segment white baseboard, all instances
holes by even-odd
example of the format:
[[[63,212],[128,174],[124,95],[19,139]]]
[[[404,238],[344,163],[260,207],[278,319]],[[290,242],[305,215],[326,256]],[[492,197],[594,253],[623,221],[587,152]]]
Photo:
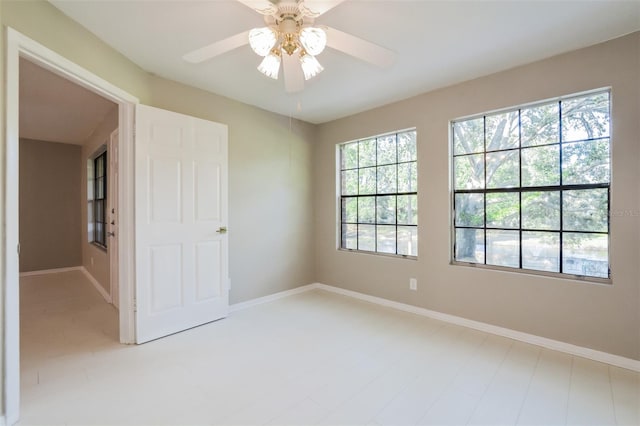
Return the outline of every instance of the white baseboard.
[[[80,271],[82,268],[82,266],[76,266],[74,267],[68,267],[51,269],[43,270],[32,271],[22,272],[18,275],[21,277],[41,275],[58,273],[74,271]]]
[[[496,335],[581,357],[623,368],[640,373],[640,361],[600,351],[514,330],[485,323],[435,311],[389,300],[319,283],[316,283],[305,287],[309,289],[319,289],[343,295],[376,304],[423,316]]]
[[[91,283],[93,284],[96,289],[103,297],[108,303],[112,303],[112,299],[111,297],[107,292],[100,284],[83,265],[80,269]]]
[[[293,289],[280,292],[239,303],[233,304],[229,306],[229,312],[233,312],[241,310],[258,305],[304,292],[318,288],[316,284],[309,284]]]

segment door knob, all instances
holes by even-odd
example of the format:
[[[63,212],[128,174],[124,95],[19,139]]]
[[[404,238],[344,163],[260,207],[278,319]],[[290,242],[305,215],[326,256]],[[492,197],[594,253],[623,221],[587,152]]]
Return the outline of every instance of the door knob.
[[[221,227],[215,232],[222,234],[226,234],[227,232],[227,227]]]

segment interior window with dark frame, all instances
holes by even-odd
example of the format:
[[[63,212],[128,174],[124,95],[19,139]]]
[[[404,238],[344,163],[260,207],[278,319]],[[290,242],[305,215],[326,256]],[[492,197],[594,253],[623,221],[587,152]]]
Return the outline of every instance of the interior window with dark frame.
[[[606,279],[610,278],[609,257],[610,160],[610,92],[606,90],[523,107],[452,122],[453,218],[454,236],[453,261]]]
[[[101,246],[106,247],[106,223],[107,179],[107,153],[106,151],[94,158],[93,163],[94,176],[93,187],[93,238],[93,242]]]
[[[418,234],[416,129],[412,129],[341,144],[338,150],[340,169],[340,221],[341,231],[340,248],[344,249],[411,257],[417,257],[417,244]]]

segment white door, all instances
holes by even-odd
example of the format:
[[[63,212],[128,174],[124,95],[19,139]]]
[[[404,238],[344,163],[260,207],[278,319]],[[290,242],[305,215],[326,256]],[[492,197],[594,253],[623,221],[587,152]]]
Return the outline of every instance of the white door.
[[[118,218],[118,190],[117,192],[119,178],[118,163],[118,145],[119,131],[116,129],[110,136],[107,152],[108,166],[108,181],[107,185],[108,189],[108,216],[107,233],[108,239],[107,243],[109,260],[109,270],[110,292],[113,304],[117,309],[119,306],[119,284],[118,280],[119,276],[118,253],[118,227],[119,223]]]
[[[136,342],[142,343],[225,317],[228,311],[228,239],[226,234],[227,214],[227,126],[139,104],[136,109],[135,162],[136,295]]]

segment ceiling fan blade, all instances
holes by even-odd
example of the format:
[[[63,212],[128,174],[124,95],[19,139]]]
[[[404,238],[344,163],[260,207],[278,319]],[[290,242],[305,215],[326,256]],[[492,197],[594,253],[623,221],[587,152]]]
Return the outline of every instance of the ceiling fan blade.
[[[277,6],[268,0],[236,0],[263,15],[271,15],[277,12]]]
[[[304,88],[304,77],[300,62],[297,55],[290,55],[283,53],[282,57],[284,77],[285,87],[285,91],[288,93],[294,93],[302,91]]]
[[[300,2],[299,6],[301,10],[305,16],[309,16],[315,18],[325,13],[345,1],[346,0],[305,0]]]
[[[330,27],[326,27],[327,39],[327,46],[377,66],[382,67],[389,67],[395,62],[395,53],[392,51],[352,35]]]
[[[184,60],[191,63],[197,64],[242,46],[249,43],[248,35],[250,31],[245,31],[243,32],[222,40],[213,43],[188,53],[183,56]]]

